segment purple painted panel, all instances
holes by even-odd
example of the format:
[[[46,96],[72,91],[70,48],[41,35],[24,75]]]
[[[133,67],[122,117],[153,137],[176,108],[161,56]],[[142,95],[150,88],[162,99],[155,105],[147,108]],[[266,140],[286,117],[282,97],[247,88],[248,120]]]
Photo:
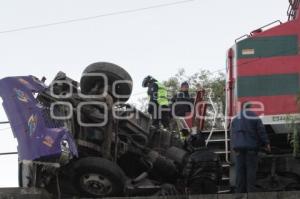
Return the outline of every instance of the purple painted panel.
[[[18,146],[19,160],[34,160],[40,158],[55,157],[59,157],[61,153],[61,148],[60,144],[62,140],[67,140],[69,144],[72,155],[78,156],[77,148],[71,135],[67,129],[63,127],[51,128],[46,123],[50,123],[45,116],[46,108],[44,107],[35,99],[34,94],[43,91],[47,87],[34,76],[22,76],[20,77],[8,77],[0,80],[0,95],[3,100],[3,106],[9,120],[15,138],[17,138]]]

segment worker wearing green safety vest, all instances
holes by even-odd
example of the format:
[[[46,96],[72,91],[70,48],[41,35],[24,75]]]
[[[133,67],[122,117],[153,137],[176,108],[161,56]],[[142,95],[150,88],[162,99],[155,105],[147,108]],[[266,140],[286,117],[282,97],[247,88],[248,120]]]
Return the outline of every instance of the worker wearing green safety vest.
[[[153,125],[157,127],[161,124],[165,127],[163,128],[168,128],[169,126],[169,118],[170,112],[168,108],[169,107],[169,103],[167,90],[164,85],[159,82],[151,76],[147,76],[143,81],[142,86],[148,88],[148,91],[147,91],[149,99],[148,112],[152,115]]]

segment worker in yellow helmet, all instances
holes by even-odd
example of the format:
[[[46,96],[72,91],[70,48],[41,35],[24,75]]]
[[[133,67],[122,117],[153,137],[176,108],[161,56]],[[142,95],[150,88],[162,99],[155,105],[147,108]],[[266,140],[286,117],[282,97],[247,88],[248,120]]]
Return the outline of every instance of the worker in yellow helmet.
[[[169,106],[168,95],[167,90],[164,85],[159,82],[151,76],[146,76],[148,77],[145,77],[142,83],[142,86],[146,88],[147,86],[148,90],[147,93],[149,97],[148,113],[152,115],[153,123],[154,126],[159,127],[161,123],[162,124],[164,128],[169,128],[170,113]]]

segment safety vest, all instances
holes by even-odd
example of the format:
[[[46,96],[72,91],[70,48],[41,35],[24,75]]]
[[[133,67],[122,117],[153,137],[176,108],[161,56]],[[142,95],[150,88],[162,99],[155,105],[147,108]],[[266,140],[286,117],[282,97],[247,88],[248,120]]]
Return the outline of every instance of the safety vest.
[[[166,96],[168,96],[166,87],[162,84],[160,82],[156,81],[157,82],[153,82],[158,86],[157,99],[157,103],[160,105],[169,105],[168,97]]]

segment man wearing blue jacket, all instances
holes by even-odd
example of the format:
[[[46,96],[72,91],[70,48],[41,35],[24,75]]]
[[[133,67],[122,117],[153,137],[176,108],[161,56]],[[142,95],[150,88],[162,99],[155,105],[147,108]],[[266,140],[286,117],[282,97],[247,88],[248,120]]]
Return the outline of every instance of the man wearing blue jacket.
[[[248,101],[242,105],[242,109],[236,116],[232,121],[231,126],[231,145],[236,155],[236,192],[238,193],[255,192],[256,177],[256,173],[258,161],[258,152],[261,147],[265,147],[267,151],[271,151],[270,147],[270,143],[264,126],[261,119],[257,116],[255,112],[251,111],[251,105]]]

